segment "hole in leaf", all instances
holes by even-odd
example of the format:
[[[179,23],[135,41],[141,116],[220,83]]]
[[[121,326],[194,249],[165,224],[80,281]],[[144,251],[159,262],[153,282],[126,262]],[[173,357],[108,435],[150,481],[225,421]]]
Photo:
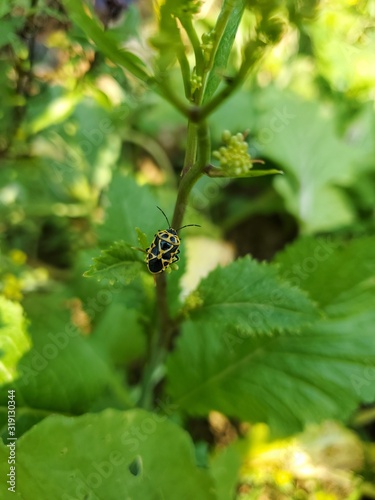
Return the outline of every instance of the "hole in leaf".
[[[143,469],[143,464],[141,456],[137,455],[139,456],[135,457],[133,461],[129,464],[128,468],[131,474],[135,476],[137,476],[141,474]]]

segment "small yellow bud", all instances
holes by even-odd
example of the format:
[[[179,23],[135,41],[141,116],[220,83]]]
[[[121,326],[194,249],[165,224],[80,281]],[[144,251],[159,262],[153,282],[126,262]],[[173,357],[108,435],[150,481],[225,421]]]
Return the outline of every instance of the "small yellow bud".
[[[184,308],[185,312],[188,312],[193,310],[203,305],[203,300],[197,291],[194,291],[188,295],[185,301]]]
[[[228,130],[224,130],[222,134],[222,142],[227,143],[229,142],[232,136],[231,135],[230,131]]]
[[[9,252],[9,256],[13,263],[17,265],[21,265],[25,263],[27,258],[26,254],[22,251],[17,249],[13,249]]]
[[[17,301],[21,300],[23,296],[21,292],[21,284],[18,278],[14,275],[9,273],[3,277],[3,288],[2,292],[6,298]]]
[[[251,158],[248,152],[248,144],[245,142],[243,133],[238,133],[232,136],[229,130],[224,130],[222,134],[222,140],[225,145],[220,147],[219,150],[213,152],[213,157],[219,161],[222,168],[228,176],[234,176],[247,173],[252,167],[252,163]]]

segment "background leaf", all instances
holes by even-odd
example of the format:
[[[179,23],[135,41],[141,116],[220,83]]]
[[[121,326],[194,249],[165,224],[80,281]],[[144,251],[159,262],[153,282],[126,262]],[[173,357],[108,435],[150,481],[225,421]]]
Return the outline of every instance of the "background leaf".
[[[358,310],[366,310],[372,306],[375,294],[375,261],[372,256],[375,248],[375,237],[369,236],[343,243],[331,239],[319,238],[304,238],[297,241],[278,254],[274,262],[278,264],[281,275],[286,279],[306,290],[313,299],[327,310],[330,315],[334,314],[347,315],[354,307]]]
[[[217,21],[216,29],[220,27],[222,23],[226,21],[225,27],[216,52],[211,70],[206,85],[203,102],[207,102],[214,94],[222,80],[226,69],[231,50],[242,15],[245,8],[246,2],[245,0],[225,0],[223,4],[221,12]],[[228,10],[230,13],[229,18],[227,18]]]
[[[296,216],[301,222],[304,232],[325,231],[349,225],[353,220],[353,214],[349,201],[340,187],[351,183],[360,170],[360,166],[371,153],[370,149],[357,146],[340,137],[335,127],[334,117],[330,115],[329,111],[317,102],[306,101],[291,93],[280,93],[271,87],[267,92],[263,92],[256,101],[259,117],[256,125],[257,133],[256,146],[263,156],[273,160],[287,175],[275,178],[275,187],[286,200],[288,210]],[[309,123],[309,134],[304,133],[306,123]]]
[[[76,418],[57,416],[52,416],[37,425],[17,441],[17,492],[12,498],[64,499],[91,498],[104,498],[111,500],[130,498],[134,500],[155,499],[175,500],[180,499],[214,500],[213,483],[206,471],[200,470],[195,466],[192,442],[186,433],[174,424],[167,421],[167,417],[138,410],[123,412],[111,410],[98,414],[90,414]],[[9,450],[0,442],[0,473],[5,478],[9,468],[7,461]],[[1,481],[0,490],[2,498],[9,498],[5,481]],[[138,463],[136,476],[134,465]],[[47,436],[53,436],[52,440]]]
[[[84,4],[75,2],[74,0],[63,0],[63,3],[70,17],[84,32],[88,38],[93,40],[99,50],[115,63],[123,67],[141,80],[146,81],[150,78],[145,69],[143,61],[135,55],[130,52],[118,47],[114,36],[102,29],[97,20],[89,16],[85,10]]]

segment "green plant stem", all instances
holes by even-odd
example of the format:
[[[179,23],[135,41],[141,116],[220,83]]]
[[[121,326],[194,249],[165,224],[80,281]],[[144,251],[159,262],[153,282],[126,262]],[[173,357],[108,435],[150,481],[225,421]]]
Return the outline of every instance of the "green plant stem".
[[[150,341],[148,361],[144,369],[141,387],[141,394],[137,406],[138,406],[147,410],[151,410],[153,406],[153,391],[158,381],[156,372],[160,364],[163,362],[165,355],[164,349],[160,347],[159,343],[161,328],[159,328],[154,331]]]
[[[182,17],[182,15],[179,19],[188,36],[194,52],[196,65],[196,73],[202,77],[204,69],[205,63],[203,53],[199,39],[194,27],[190,16]]]
[[[156,276],[156,291],[157,303],[159,314],[160,322],[160,326],[159,330],[163,333],[168,329],[170,321],[170,317],[169,313],[166,293],[167,291],[167,285],[166,276],[164,272]],[[158,340],[158,345],[162,345],[162,335]]]
[[[191,83],[190,78],[191,76],[190,71],[190,67],[183,45],[178,49],[177,57],[179,62],[179,63],[184,86],[185,96],[190,102],[191,96]]]
[[[189,120],[187,130],[187,143],[185,156],[183,168],[181,174],[182,178],[194,165],[196,159],[197,145],[197,126],[198,125]],[[176,225],[172,227],[177,227]]]
[[[196,161],[186,172],[182,178],[179,188],[172,222],[172,227],[178,228],[181,227],[186,208],[189,195],[193,186],[203,174],[205,166],[207,165],[210,155],[210,139],[208,126],[206,122],[203,122],[197,125],[189,123],[189,127],[193,138],[191,138],[191,147],[197,147]],[[184,171],[186,165],[190,165],[190,161],[194,155],[188,148],[186,152]]]
[[[155,276],[157,308],[159,319],[158,325],[152,334],[149,345],[148,361],[144,371],[141,387],[141,394],[137,405],[146,409],[151,409],[153,404],[153,393],[155,386],[158,382],[157,371],[164,361],[167,354],[170,341],[173,332],[175,328],[175,322],[171,317],[169,312],[167,298],[167,282],[165,272]],[[210,153],[210,139],[208,125],[204,122],[198,125],[190,122],[188,126],[188,140],[185,158],[184,167],[189,167],[182,179],[179,188],[172,222],[172,226],[177,228],[181,226],[187,204],[188,198],[192,188],[202,174],[204,169],[208,161]]]
[[[202,121],[198,128],[198,151],[197,164],[197,168],[202,175],[205,168],[208,164],[210,159],[211,153],[211,147],[210,134],[208,125],[206,121]]]
[[[124,68],[164,98],[183,114],[188,117],[189,111],[188,106],[180,99],[165,81],[150,75],[140,60],[131,53],[119,48],[102,28],[96,20],[88,16],[80,2],[76,2],[72,0],[63,0],[63,4],[67,11],[71,20],[74,22],[85,32],[86,36],[93,40],[100,51],[114,62]]]
[[[151,409],[153,401],[153,391],[155,386],[158,381],[155,376],[155,372],[163,361],[165,356],[164,340],[170,328],[172,322],[169,313],[167,299],[167,285],[165,272],[155,276],[156,295],[157,309],[159,321],[155,329],[151,332],[151,336],[149,344],[148,361],[145,368],[141,388],[141,394],[137,405],[146,409]]]

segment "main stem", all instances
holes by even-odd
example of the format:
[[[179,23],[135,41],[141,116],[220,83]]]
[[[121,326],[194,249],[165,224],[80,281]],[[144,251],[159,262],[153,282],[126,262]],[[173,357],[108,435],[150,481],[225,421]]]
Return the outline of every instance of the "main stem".
[[[167,354],[171,337],[175,327],[174,322],[170,315],[167,299],[167,286],[166,273],[162,273],[155,276],[156,286],[157,310],[158,310],[159,322],[152,334],[149,347],[148,362],[145,369],[141,390],[141,394],[138,405],[147,409],[151,409],[153,405],[153,391],[158,381],[156,372],[160,366],[164,361]],[[210,152],[210,144],[209,131],[206,122],[198,124],[189,122],[188,127],[188,137],[183,172],[185,172],[180,183],[172,223],[172,227],[177,228],[181,226],[185,212],[190,192],[192,188],[202,174],[204,168],[208,163]]]
[[[187,204],[190,193],[194,185],[203,174],[205,168],[209,162],[210,154],[210,137],[207,123],[204,121],[198,124],[189,122],[188,129],[188,141],[184,167],[183,170],[184,174],[180,184],[176,201],[174,213],[172,221],[172,227],[176,228],[181,227]]]

